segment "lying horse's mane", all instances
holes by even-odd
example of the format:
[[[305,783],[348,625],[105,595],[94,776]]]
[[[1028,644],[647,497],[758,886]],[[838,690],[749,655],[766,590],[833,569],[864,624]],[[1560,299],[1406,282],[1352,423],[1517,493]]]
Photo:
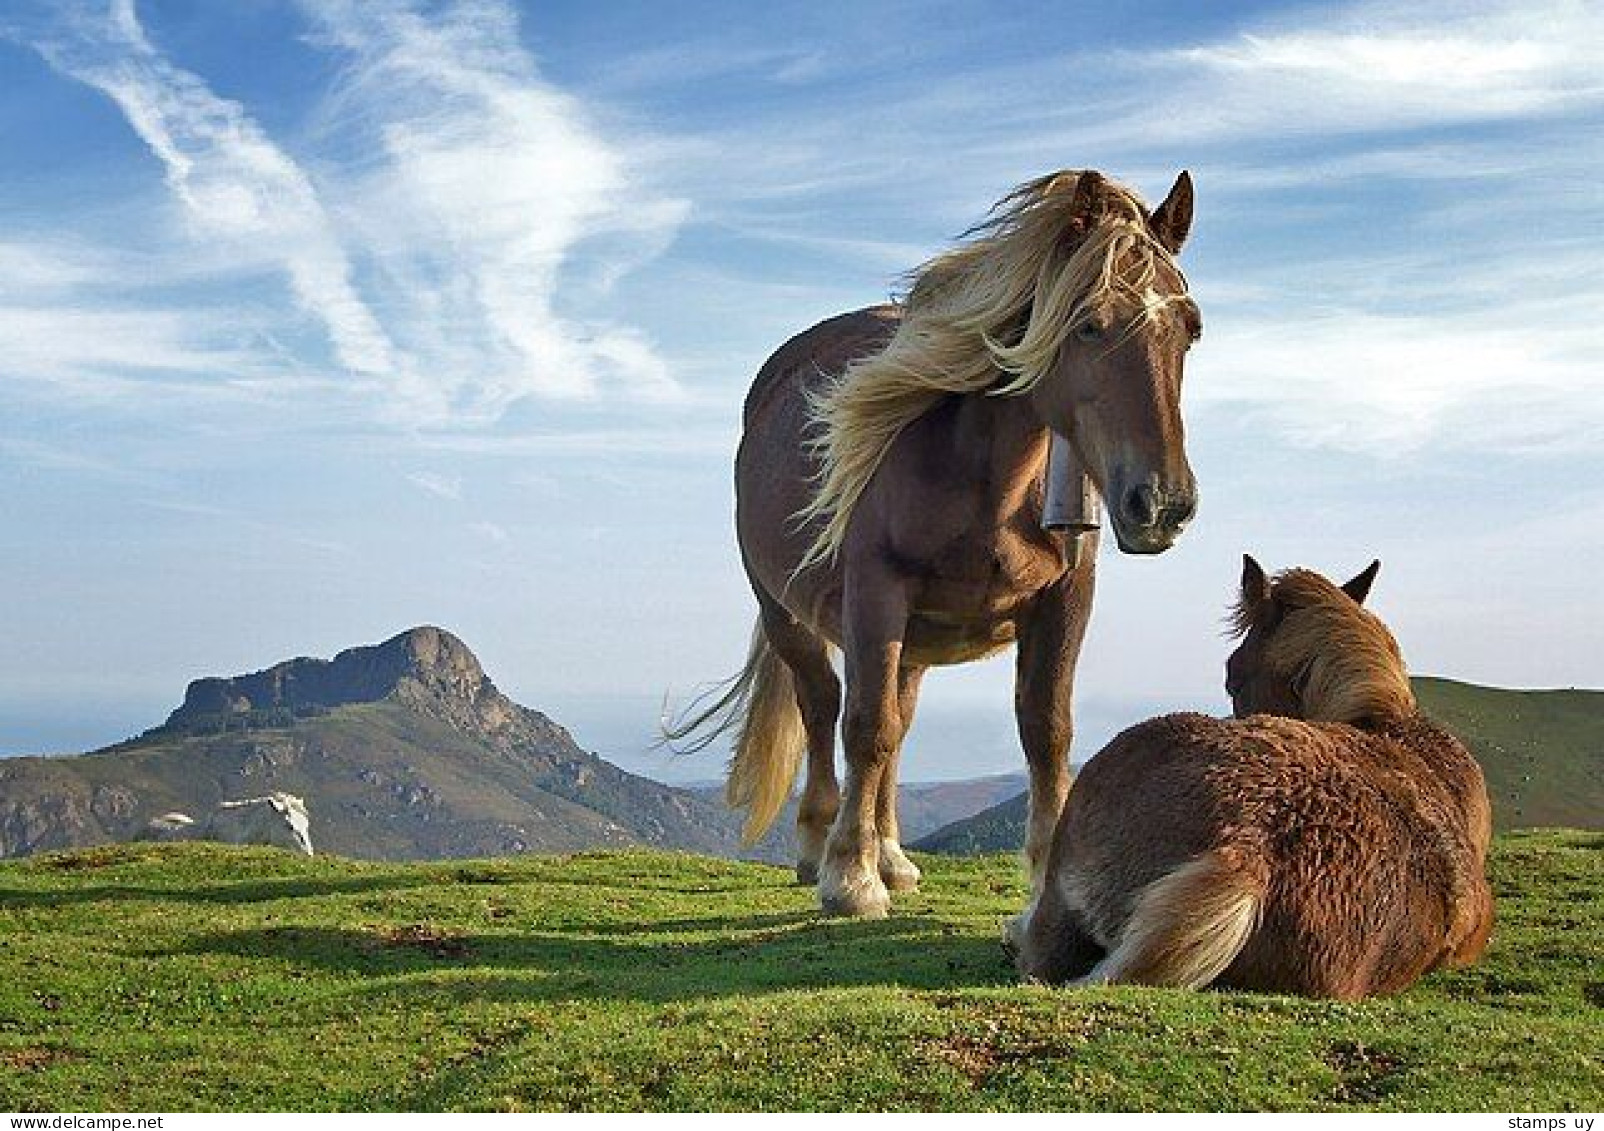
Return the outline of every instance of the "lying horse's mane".
[[[1398,644],[1385,625],[1344,591],[1320,575],[1306,569],[1289,569],[1274,576],[1267,602],[1239,602],[1232,612],[1232,625],[1238,635],[1246,633],[1270,608],[1279,619],[1271,629],[1265,648],[1265,659],[1279,671],[1291,673],[1308,720],[1362,725],[1411,715],[1418,709]]]
[[[1170,253],[1151,235],[1146,207],[1132,190],[1103,179],[1092,224],[1076,206],[1076,188],[1083,171],[1058,171],[1018,187],[995,206],[990,218],[965,234],[966,241],[915,271],[897,331],[882,351],[852,363],[839,378],[811,399],[812,439],[821,461],[814,497],[795,517],[799,525],[821,518],[824,524],[797,571],[830,558],[840,549],[853,508],[897,434],[947,395],[988,392],[1006,395],[1027,393],[1050,371],[1067,336],[1106,303],[1130,312],[1129,333],[1181,296],[1162,298],[1155,289],[1161,264],[1185,280]]]

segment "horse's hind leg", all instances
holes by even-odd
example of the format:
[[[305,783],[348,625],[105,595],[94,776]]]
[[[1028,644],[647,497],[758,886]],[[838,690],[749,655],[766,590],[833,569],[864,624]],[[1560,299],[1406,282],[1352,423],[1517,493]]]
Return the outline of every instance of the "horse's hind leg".
[[[897,809],[898,772],[903,744],[912,723],[920,685],[926,669],[903,667],[898,672],[898,697],[901,725],[901,735],[896,748],[891,752],[879,786],[876,810],[876,821],[879,837],[879,873],[887,888],[893,891],[908,891],[917,888],[921,878],[921,872],[902,850]]]
[[[841,689],[826,643],[777,604],[759,596],[764,635],[795,676],[796,694],[807,740],[806,782],[798,806],[797,823],[799,847],[796,868],[798,882],[808,885],[816,884],[828,833],[838,811],[840,795],[835,766],[835,733],[840,711]]]

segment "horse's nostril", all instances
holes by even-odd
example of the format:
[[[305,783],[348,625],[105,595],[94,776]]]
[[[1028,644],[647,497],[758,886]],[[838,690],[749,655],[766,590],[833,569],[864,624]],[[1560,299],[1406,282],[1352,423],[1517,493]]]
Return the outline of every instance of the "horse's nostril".
[[[1124,506],[1125,515],[1132,525],[1146,527],[1154,525],[1158,518],[1161,504],[1161,498],[1158,491],[1149,484],[1144,483],[1136,486],[1127,493]]]

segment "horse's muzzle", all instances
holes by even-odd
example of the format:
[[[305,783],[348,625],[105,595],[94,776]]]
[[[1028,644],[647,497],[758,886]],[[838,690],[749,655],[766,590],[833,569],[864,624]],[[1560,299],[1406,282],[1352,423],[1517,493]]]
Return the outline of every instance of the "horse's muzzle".
[[[1195,484],[1164,485],[1155,475],[1149,477],[1121,491],[1113,515],[1112,524],[1120,550],[1132,554],[1155,554],[1170,549],[1196,511],[1197,497]]]

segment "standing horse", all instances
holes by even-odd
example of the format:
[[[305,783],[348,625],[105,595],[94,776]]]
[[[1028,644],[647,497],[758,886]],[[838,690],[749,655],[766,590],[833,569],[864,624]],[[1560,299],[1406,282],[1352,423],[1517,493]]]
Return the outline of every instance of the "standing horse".
[[[1489,800],[1478,764],[1455,738],[1419,715],[1396,642],[1381,621],[1361,607],[1380,563],[1340,588],[1306,569],[1285,571],[1272,581],[1247,557],[1235,625],[1246,637],[1226,666],[1236,720],[1181,714],[1148,721],[1125,732],[1083,767],[1064,810],[1042,890],[1013,933],[1022,974],[1042,980],[1230,987],[1350,999],[1402,990],[1436,966],[1469,964],[1481,954],[1493,925],[1493,905],[1484,865],[1491,829]]]
[[[920,873],[900,849],[895,797],[898,754],[926,667],[976,660],[1018,642],[1016,717],[1030,772],[1032,799],[1027,864],[1034,877],[1067,792],[1072,680],[1092,599],[1096,535],[1083,555],[1064,533],[1042,529],[1043,483],[1051,433],[1064,438],[1109,506],[1120,549],[1158,554],[1170,546],[1195,510],[1195,484],[1185,453],[1179,402],[1183,357],[1200,332],[1200,316],[1174,258],[1190,229],[1194,194],[1184,172],[1157,210],[1093,170],[1046,175],[1015,190],[964,243],[921,268],[904,303],[839,315],[788,341],[761,369],[747,397],[735,475],[738,544],[760,611],[747,664],[717,701],[666,733],[699,749],[724,730],[739,728],[726,791],[730,804],[748,809],[747,839],[761,835],[783,806],[806,752],[807,776],[798,811],[800,881],[818,883],[826,912],[884,916],[892,889],[912,889]],[[847,770],[843,794],[834,769],[834,733],[840,717]],[[832,646],[844,652],[845,695],[831,662]]]

